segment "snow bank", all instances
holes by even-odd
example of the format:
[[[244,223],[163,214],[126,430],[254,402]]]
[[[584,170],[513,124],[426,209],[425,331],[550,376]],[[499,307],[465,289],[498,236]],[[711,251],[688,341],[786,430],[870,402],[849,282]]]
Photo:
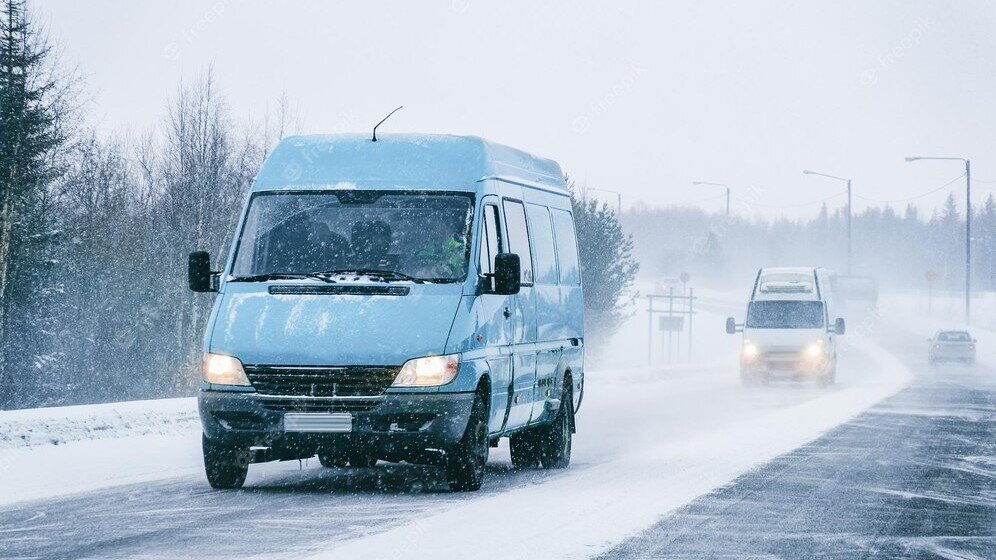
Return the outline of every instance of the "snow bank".
[[[103,404],[4,411],[0,411],[0,450],[18,447],[30,447],[48,445],[61,445],[74,441],[129,437],[145,435],[172,435],[189,432],[199,426],[195,397],[174,399],[132,401]]]
[[[113,486],[192,474],[201,471],[200,428],[194,398],[122,402],[96,405],[0,411],[0,501],[0,505],[83,492]]]

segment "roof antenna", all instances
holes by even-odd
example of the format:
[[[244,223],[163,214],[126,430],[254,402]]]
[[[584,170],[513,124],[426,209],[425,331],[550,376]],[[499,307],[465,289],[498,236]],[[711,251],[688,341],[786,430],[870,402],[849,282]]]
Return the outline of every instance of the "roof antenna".
[[[392,111],[373,127],[373,136],[372,141],[375,142],[377,141],[376,132],[377,128],[384,122],[394,114],[394,113],[403,108],[403,106],[400,106]]]

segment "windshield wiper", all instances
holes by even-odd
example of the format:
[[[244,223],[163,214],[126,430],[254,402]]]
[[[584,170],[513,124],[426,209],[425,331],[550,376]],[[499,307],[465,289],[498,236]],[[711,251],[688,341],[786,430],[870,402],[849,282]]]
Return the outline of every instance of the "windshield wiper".
[[[357,275],[372,276],[380,278],[386,281],[393,280],[405,280],[417,283],[424,283],[424,280],[402,273],[391,270],[372,268],[344,268],[320,272],[319,275],[328,276],[353,274]]]
[[[229,281],[238,282],[262,282],[274,280],[313,279],[325,282],[334,283],[335,281],[322,274],[318,273],[266,273],[262,274],[239,276],[232,277]]]

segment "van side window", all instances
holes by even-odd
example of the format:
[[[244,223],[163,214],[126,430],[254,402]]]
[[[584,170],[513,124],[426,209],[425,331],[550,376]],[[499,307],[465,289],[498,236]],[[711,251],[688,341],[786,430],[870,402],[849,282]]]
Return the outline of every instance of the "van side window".
[[[552,213],[556,236],[557,254],[559,265],[560,283],[567,285],[580,285],[581,279],[576,235],[572,216],[569,212],[553,209]]]
[[[491,204],[487,204],[484,208],[479,260],[479,269],[482,276],[489,277],[493,275],[495,258],[500,251],[500,241],[501,237],[499,225],[498,210],[498,206]]]
[[[527,203],[526,207],[529,229],[535,257],[535,265],[534,276],[536,283],[545,284],[557,284],[558,280],[555,245],[549,211],[547,207]]]
[[[521,282],[530,285],[533,281],[533,272],[532,257],[524,208],[521,202],[506,200],[503,201],[508,239],[508,250],[512,253],[519,254],[521,266]]]

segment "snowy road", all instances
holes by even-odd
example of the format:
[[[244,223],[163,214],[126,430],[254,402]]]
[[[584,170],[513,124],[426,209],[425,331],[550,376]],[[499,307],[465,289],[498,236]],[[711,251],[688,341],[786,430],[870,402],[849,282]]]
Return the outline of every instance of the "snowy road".
[[[407,558],[468,554],[490,557],[590,557],[653,524],[663,515],[728,482],[744,472],[801,445],[895,392],[907,381],[906,373],[891,356],[873,345],[855,345],[843,359],[839,386],[831,391],[793,385],[752,390],[741,389],[733,366],[673,368],[669,370],[627,370],[625,374],[591,376],[588,395],[580,416],[572,466],[564,472],[512,472],[505,444],[493,453],[484,490],[473,494],[446,493],[437,469],[404,465],[385,465],[362,471],[323,469],[314,460],[300,468],[296,462],[253,466],[246,489],[226,492],[210,491],[201,474],[184,471],[174,478],[9,505],[0,511],[0,558],[209,558],[295,556],[371,558],[403,552]]]

